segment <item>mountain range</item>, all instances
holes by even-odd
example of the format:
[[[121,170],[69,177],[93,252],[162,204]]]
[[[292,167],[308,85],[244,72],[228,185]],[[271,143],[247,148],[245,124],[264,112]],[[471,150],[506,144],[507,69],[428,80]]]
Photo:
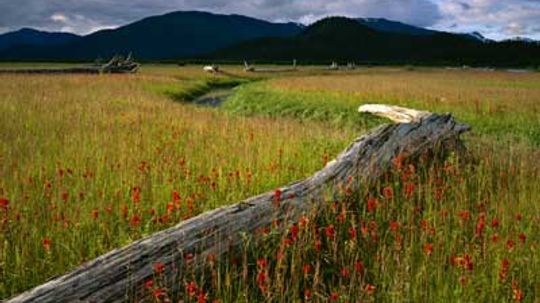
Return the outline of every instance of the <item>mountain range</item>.
[[[240,60],[245,57],[261,61],[277,61],[286,58],[300,58],[304,61],[315,62],[321,62],[330,60],[343,62],[354,61],[367,63],[406,64],[428,64],[439,65],[444,64],[510,66],[535,66],[540,64],[540,45],[521,41],[513,41],[497,42],[487,41],[475,36],[434,31],[430,32],[425,31],[411,32],[416,30],[410,27],[405,27],[398,30],[376,28],[381,24],[386,25],[387,21],[374,25],[368,26],[356,20],[343,17],[330,17],[319,21],[309,26],[300,34],[292,37],[280,38],[263,38],[247,41],[211,54],[206,58],[213,59]]]
[[[239,15],[225,15],[194,11],[186,11],[150,17],[115,29],[102,30],[82,37],[66,33],[50,33],[27,29],[0,35],[0,60],[93,60],[97,58],[107,58],[119,53],[132,53],[136,58],[144,60],[176,60],[183,59],[283,61],[295,58],[301,61],[326,62],[331,60],[382,63],[522,65],[540,64],[540,46],[537,42],[520,39],[498,42],[487,39],[479,33],[450,33],[427,29],[381,18],[359,18],[331,17],[320,20],[308,26],[295,23],[275,23]]]
[[[0,35],[0,51],[15,47],[25,46],[48,46],[63,45],[75,41],[81,37],[77,35],[69,33],[60,33],[39,31],[31,28],[23,28],[17,31],[7,33]]]
[[[159,16],[149,17],[125,26],[114,29],[102,30],[63,45],[43,46],[20,45],[0,52],[0,58],[15,59],[93,60],[99,57],[107,58],[116,54],[132,52],[135,57],[146,60],[169,59],[189,57],[194,57],[236,44],[243,41],[263,37],[283,37],[296,35],[302,30],[299,25],[292,23],[274,23],[238,15],[222,15],[196,11],[192,12],[175,12]]]

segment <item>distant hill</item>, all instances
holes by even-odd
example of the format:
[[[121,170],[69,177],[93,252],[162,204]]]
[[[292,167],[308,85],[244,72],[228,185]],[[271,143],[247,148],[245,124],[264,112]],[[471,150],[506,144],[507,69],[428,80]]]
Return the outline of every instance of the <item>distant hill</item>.
[[[234,45],[240,42],[263,37],[287,37],[296,35],[302,31],[302,27],[293,23],[274,23],[238,15],[222,15],[203,12],[193,11],[189,12],[175,12],[159,16],[150,17],[116,29],[104,30],[88,35],[69,44],[56,47],[46,47],[38,48],[20,47],[0,52],[0,58],[6,58],[23,59],[27,58],[36,59],[67,59],[92,60],[98,57],[106,58],[118,53],[125,53],[132,52],[136,58],[151,59],[166,59],[186,57],[192,57]]]
[[[274,23],[238,15],[224,15],[193,11],[189,12],[177,12],[146,18],[116,29],[104,30],[82,37],[69,34],[45,33],[27,29],[0,36],[0,60],[93,60],[97,58],[109,58],[116,54],[132,53],[135,58],[141,60],[156,60],[199,59],[215,61],[224,60],[289,61],[295,58],[301,62],[328,63],[332,61],[383,64],[483,65],[528,66],[540,66],[540,44],[522,38],[498,42],[487,39],[479,33],[451,33],[422,28],[390,20],[378,18],[359,18],[331,17],[320,20],[309,26],[293,23]]]
[[[80,36],[70,33],[50,32],[46,32],[28,28],[24,28],[17,31],[1,34],[0,35],[0,50],[4,50],[10,48],[18,46],[51,46],[60,45],[76,41]]]
[[[487,43],[466,34],[456,34],[433,31],[428,35],[425,31],[420,34],[411,28],[376,30],[377,26],[367,26],[357,20],[343,17],[331,17],[319,21],[308,27],[299,36],[284,38],[259,39],[246,42],[211,54],[206,58],[216,58],[238,60],[245,58],[250,60],[269,61],[280,61],[294,58],[305,61],[319,62],[336,60],[344,62],[350,61],[405,64],[409,63],[434,64],[525,65],[531,65],[540,64],[540,49],[537,45],[519,42]]]
[[[420,36],[431,36],[439,34],[453,34],[451,33],[428,29],[411,25],[396,21],[386,19],[382,18],[358,18],[354,20],[356,20],[362,24],[374,30],[384,32],[406,34]],[[473,32],[469,33],[453,33],[464,37],[482,42],[493,42],[493,41],[484,37],[481,33],[477,32]]]

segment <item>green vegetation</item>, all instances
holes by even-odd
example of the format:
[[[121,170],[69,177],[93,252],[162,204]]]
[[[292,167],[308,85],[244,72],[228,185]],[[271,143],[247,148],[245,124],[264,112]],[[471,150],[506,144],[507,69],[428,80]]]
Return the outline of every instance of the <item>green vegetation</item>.
[[[224,106],[229,110],[239,113],[251,114],[258,113],[271,117],[286,116],[330,121],[338,125],[350,127],[359,126],[372,126],[371,119],[357,114],[358,106],[365,103],[393,104],[436,112],[452,112],[460,120],[472,125],[476,135],[486,135],[493,139],[527,141],[540,147],[540,77],[536,74],[513,74],[502,72],[491,72],[442,71],[427,69],[411,71],[399,70],[375,69],[361,72],[355,75],[296,77],[253,84],[240,88],[237,94]]]
[[[230,75],[204,75],[198,67],[149,66],[136,76],[0,76],[0,175],[0,297],[7,297],[62,273],[98,255],[214,207],[228,204],[312,174],[365,130],[385,121],[356,113],[362,103],[389,103],[440,112],[453,112],[461,120],[473,125],[473,134],[466,137],[470,155],[466,160],[453,155],[444,163],[403,163],[396,158],[394,170],[375,188],[350,193],[344,184],[343,192],[323,197],[328,202],[294,222],[280,222],[286,229],[271,228],[247,237],[244,247],[216,260],[210,255],[203,271],[192,271],[172,282],[162,276],[172,268],[163,268],[157,259],[155,278],[140,286],[156,302],[178,301],[191,302],[245,302],[468,301],[490,302],[513,301],[534,302],[540,295],[540,256],[537,252],[540,241],[540,165],[537,160],[540,155],[540,74],[388,68],[329,73],[312,68],[297,73],[244,76],[239,68],[230,68]],[[214,88],[241,84],[221,109],[201,108],[179,101],[189,101]],[[181,286],[179,291],[171,292],[171,282]]]
[[[241,86],[237,89],[234,94],[224,105],[224,109],[236,113],[248,115],[262,115],[275,118],[286,117],[293,117],[300,120],[326,122],[338,127],[344,127],[356,130],[370,128],[379,124],[384,120],[364,115],[359,115],[357,111],[358,102],[344,102],[343,98],[339,94],[333,93],[309,93],[298,91],[286,91],[275,89],[268,83],[264,82]]]
[[[199,68],[171,69],[167,67],[151,67],[140,74],[126,77],[113,75],[85,76],[0,75],[0,240],[0,297],[5,298],[39,284],[88,260],[207,210],[237,201],[307,176],[321,168],[325,156],[334,155],[350,142],[355,133],[314,123],[302,123],[289,119],[246,118],[172,101],[162,94],[154,93],[150,88],[177,87],[179,93],[208,78],[213,79],[218,77],[203,75]],[[230,83],[216,78],[209,83]]]

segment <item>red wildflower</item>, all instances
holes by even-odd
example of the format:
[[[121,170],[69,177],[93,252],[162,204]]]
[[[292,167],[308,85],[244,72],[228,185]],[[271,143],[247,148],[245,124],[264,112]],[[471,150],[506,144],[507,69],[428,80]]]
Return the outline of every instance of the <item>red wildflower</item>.
[[[522,214],[521,213],[517,213],[515,216],[515,217],[517,221],[521,221],[522,219]]]
[[[175,190],[172,194],[172,199],[174,203],[177,203],[181,201],[181,199],[180,194],[176,191]]]
[[[524,233],[520,233],[518,236],[519,240],[522,244],[524,244],[526,240],[526,235]]]
[[[330,296],[330,300],[333,301],[337,301],[339,298],[339,294],[337,292],[333,291],[334,292],[331,292]]]
[[[158,287],[153,290],[153,294],[154,298],[159,300],[161,297],[165,295],[164,290],[162,288]]]
[[[265,284],[266,282],[267,275],[265,271],[263,270],[262,270],[257,273],[257,278],[256,280],[261,292],[265,293],[267,288]]]
[[[340,212],[340,213],[337,218],[337,221],[340,223],[344,223],[346,220],[346,213],[347,212],[344,211]]]
[[[330,225],[325,228],[325,233],[327,237],[333,239],[335,235],[335,229],[333,225]]]
[[[293,244],[293,240],[290,238],[285,238],[283,241],[284,246],[289,246]]]
[[[499,222],[497,218],[493,218],[491,222],[491,227],[494,228],[498,227],[499,226]]]
[[[282,191],[280,189],[276,189],[274,192],[274,198],[273,203],[275,206],[279,206],[281,201]]]
[[[365,285],[364,290],[368,295],[373,295],[375,291],[376,287],[372,284],[369,284],[369,283]]]
[[[468,221],[470,217],[470,215],[469,211],[460,211],[458,214],[459,217],[465,221]]]
[[[125,220],[127,218],[129,213],[129,209],[128,209],[127,205],[123,204],[121,207],[122,215]]]
[[[354,227],[350,227],[348,230],[350,236],[350,240],[356,240],[357,236],[357,231]]]
[[[207,301],[207,294],[203,292],[200,292],[197,298],[197,303],[206,303]]]
[[[290,229],[289,231],[290,235],[292,241],[296,241],[298,237],[299,231],[299,227],[295,224],[293,224]]]
[[[403,193],[404,191],[404,196],[409,199],[413,196],[415,188],[415,184],[411,182],[407,182],[404,187]]]
[[[304,292],[304,298],[306,301],[311,299],[311,291],[309,289],[305,289]]]
[[[0,209],[3,209],[1,210],[7,211],[9,204],[9,200],[6,198],[0,198]]]
[[[393,197],[393,189],[389,186],[388,186],[383,189],[383,196],[387,199],[392,199]]]
[[[303,272],[305,277],[306,276],[310,273],[311,269],[311,266],[309,264],[305,264],[303,267]]]
[[[153,280],[147,280],[145,283],[145,287],[148,289],[152,289],[154,284]]]
[[[198,289],[197,285],[195,281],[193,281],[186,284],[186,290],[187,294],[191,297],[195,295]]]
[[[140,217],[136,214],[134,214],[130,220],[130,224],[135,227],[139,225],[141,221]]]
[[[370,212],[374,211],[376,209],[378,202],[377,204],[377,199],[373,198],[374,197],[369,197],[367,203],[367,211]]]
[[[68,202],[67,201],[69,198],[69,193],[67,192],[62,192],[61,194],[61,198],[64,202]]]
[[[491,238],[493,243],[497,242],[499,238],[498,234],[496,233],[494,234],[493,234]]]
[[[350,270],[348,268],[344,267],[341,270],[341,276],[344,278],[349,278],[350,274]]]
[[[499,273],[499,279],[502,281],[506,280],[507,275],[508,275],[510,264],[509,260],[506,258],[504,258],[501,262],[501,269]]]
[[[466,253],[462,255],[464,256],[453,256],[451,260],[453,265],[467,270],[472,271],[473,270],[473,266],[472,257]]]
[[[478,220],[476,227],[476,236],[481,237],[485,226],[485,214],[480,214]]]
[[[264,284],[264,283],[266,280],[266,272],[264,270],[260,270],[257,275],[257,283],[260,285]]]
[[[515,242],[513,240],[509,239],[508,241],[507,239],[506,246],[508,250],[512,250],[515,245]]]
[[[132,188],[131,196],[133,204],[134,203],[139,203],[141,199],[141,188],[137,186]]]
[[[355,261],[355,271],[359,273],[361,273],[362,272],[364,267],[362,262],[361,261],[357,261],[356,263]]]
[[[93,219],[98,219],[99,215],[99,210],[96,208],[95,208],[91,211],[91,215]]]
[[[303,216],[300,217],[299,221],[299,225],[300,227],[304,227],[308,225],[306,224],[309,224],[309,218],[303,215]]]
[[[397,232],[399,228],[399,223],[396,221],[391,221],[389,227],[390,225],[390,230],[394,232]]]
[[[513,298],[516,302],[520,302],[522,301],[524,297],[524,293],[523,292],[519,287],[516,281],[514,279],[512,282],[512,288]]]
[[[45,250],[45,251],[49,252],[50,251],[51,241],[50,239],[46,237],[46,238],[43,239],[42,244]]]
[[[361,222],[361,232],[364,238],[365,237],[367,236],[369,231],[367,225],[366,227],[366,223],[365,222]]]
[[[433,251],[433,244],[431,243],[427,243],[423,245],[423,250],[426,256],[427,255],[429,258],[429,255],[430,257]]]
[[[322,244],[321,246],[321,241],[319,240],[315,240],[314,245],[315,248],[317,252],[320,252],[321,248]]]
[[[404,166],[403,162],[405,158],[402,154],[398,155],[393,159],[392,158],[392,163],[393,163],[397,170],[401,170]]]
[[[173,203],[168,203],[166,207],[167,211],[169,214],[173,212],[175,207]]]
[[[261,258],[257,260],[257,265],[260,269],[264,269],[266,268],[268,263],[266,259]]]
[[[165,265],[163,263],[159,262],[157,262],[156,264],[155,262],[153,269],[154,267],[154,271],[157,275],[158,274],[164,273],[163,272],[165,268]]]

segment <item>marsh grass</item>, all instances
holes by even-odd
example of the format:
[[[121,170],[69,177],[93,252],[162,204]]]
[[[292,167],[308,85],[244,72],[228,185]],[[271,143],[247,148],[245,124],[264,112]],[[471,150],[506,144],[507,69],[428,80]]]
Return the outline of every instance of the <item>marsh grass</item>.
[[[196,272],[186,267],[186,274],[174,282],[181,291],[172,293],[168,291],[169,285],[159,283],[160,273],[156,273],[156,283],[146,287],[146,295],[153,297],[155,302],[164,302],[169,299],[187,302],[500,302],[514,301],[536,302],[540,289],[537,273],[540,269],[540,258],[538,254],[540,207],[536,201],[540,201],[540,184],[534,181],[540,177],[540,169],[536,166],[523,165],[535,159],[538,154],[525,147],[512,148],[509,153],[483,146],[473,146],[473,154],[483,156],[465,164],[452,155],[444,164],[418,163],[414,165],[397,161],[392,171],[374,188],[348,193],[346,189],[338,195],[327,195],[321,206],[291,222],[283,222],[247,237],[242,248],[218,259],[208,258],[204,270]]]
[[[178,91],[187,90],[207,76],[192,69],[160,69],[156,67],[134,76],[44,76],[0,75],[0,258],[0,297],[4,298],[41,283],[97,256],[209,209],[235,202],[309,175],[322,167],[324,155],[335,155],[356,135],[352,132],[288,119],[246,118],[176,102],[148,88],[163,86],[174,87]]]
[[[389,103],[436,111],[449,111],[473,126],[473,134],[465,137],[471,156],[464,162],[451,155],[444,164],[406,163],[398,166],[375,188],[325,197],[328,201],[296,222],[280,222],[282,228],[270,229],[247,238],[244,247],[220,259],[209,260],[202,272],[192,271],[172,282],[161,279],[164,269],[156,259],[156,275],[140,289],[157,303],[172,299],[187,302],[370,302],[488,302],[517,301],[536,302],[540,294],[539,214],[540,210],[539,118],[540,90],[539,74],[521,74],[390,68],[331,73],[312,70],[263,77],[246,75],[238,67],[228,67],[228,76],[203,75],[198,67],[148,66],[137,76],[0,76],[0,168],[0,297],[6,297],[43,282],[100,254],[207,210],[277,187],[313,173],[363,131],[384,121],[355,113],[361,103]],[[220,110],[197,107],[181,102],[224,82],[266,80],[242,85]]]

